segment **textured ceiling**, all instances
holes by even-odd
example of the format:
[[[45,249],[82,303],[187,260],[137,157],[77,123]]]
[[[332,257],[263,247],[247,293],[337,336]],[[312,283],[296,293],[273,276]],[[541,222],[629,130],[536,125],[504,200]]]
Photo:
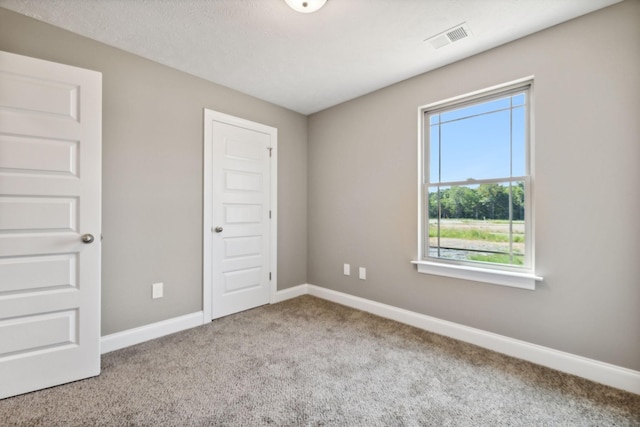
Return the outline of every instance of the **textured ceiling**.
[[[329,0],[323,9],[313,14],[301,14],[290,9],[283,0],[0,0],[0,6],[18,12],[96,40],[304,114],[309,114],[464,58],[615,3],[621,0]],[[437,50],[424,40],[464,22],[468,23],[472,36]]]

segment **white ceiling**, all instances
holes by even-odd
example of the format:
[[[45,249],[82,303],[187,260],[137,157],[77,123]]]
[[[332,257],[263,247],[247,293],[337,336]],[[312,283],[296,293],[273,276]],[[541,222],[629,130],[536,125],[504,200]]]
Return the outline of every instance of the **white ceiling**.
[[[281,0],[0,0],[0,6],[32,17],[65,29],[304,114],[309,114],[489,49],[620,1],[616,0],[329,0],[323,9],[313,14],[304,14],[293,11]],[[424,40],[464,22],[468,23],[472,36],[437,50]]]

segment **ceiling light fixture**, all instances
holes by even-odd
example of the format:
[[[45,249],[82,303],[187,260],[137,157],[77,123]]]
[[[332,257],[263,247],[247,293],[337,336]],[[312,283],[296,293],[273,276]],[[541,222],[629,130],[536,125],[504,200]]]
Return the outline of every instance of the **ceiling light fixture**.
[[[285,0],[285,1],[289,7],[298,12],[305,13],[311,13],[316,11],[323,7],[327,0]]]

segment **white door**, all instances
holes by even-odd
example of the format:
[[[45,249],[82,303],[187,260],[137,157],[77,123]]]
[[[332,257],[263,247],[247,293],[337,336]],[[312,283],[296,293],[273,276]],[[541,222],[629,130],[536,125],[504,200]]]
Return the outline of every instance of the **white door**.
[[[0,398],[6,397],[97,375],[100,371],[100,328],[101,138],[101,73],[12,54],[0,51]]]
[[[209,249],[205,246],[205,269],[210,269],[210,273],[205,271],[205,288],[210,276],[211,288],[211,318],[214,319],[269,303],[275,278],[275,233],[271,232],[276,222],[273,200],[272,176],[277,135],[274,128],[206,110],[205,119],[205,181],[205,240],[209,240]]]

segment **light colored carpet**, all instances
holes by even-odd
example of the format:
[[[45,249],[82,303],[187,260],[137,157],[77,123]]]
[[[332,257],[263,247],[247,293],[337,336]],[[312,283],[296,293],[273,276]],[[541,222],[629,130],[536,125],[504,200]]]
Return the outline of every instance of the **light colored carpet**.
[[[32,426],[107,426],[143,425],[154,426],[511,426],[640,426],[640,396],[617,390],[309,296],[303,297],[233,315],[200,327],[104,355],[102,376],[0,401],[0,424]]]

